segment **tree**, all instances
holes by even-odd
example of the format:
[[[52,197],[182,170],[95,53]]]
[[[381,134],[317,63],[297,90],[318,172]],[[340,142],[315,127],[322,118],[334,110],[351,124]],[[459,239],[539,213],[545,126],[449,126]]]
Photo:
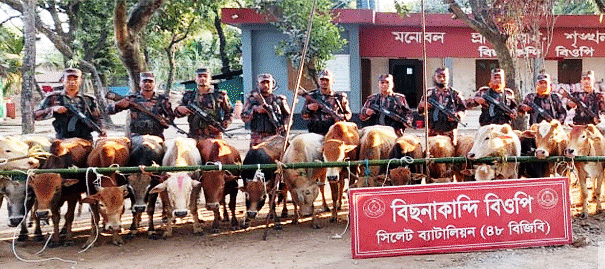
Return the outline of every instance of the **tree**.
[[[23,76],[21,100],[22,124],[22,132],[26,134],[34,132],[34,125],[33,108],[30,103],[32,96],[32,90],[35,86],[35,64],[36,48],[35,44],[36,38],[36,8],[37,0],[29,0],[24,1],[23,10],[24,34],[24,45],[25,51],[23,59]]]
[[[7,96],[9,92],[14,91],[13,87],[21,83],[22,67],[22,54],[24,47],[24,41],[21,33],[17,33],[11,29],[3,26],[0,26],[0,77],[4,78],[2,85],[1,84],[3,96]]]
[[[114,26],[116,42],[120,55],[122,61],[128,72],[131,91],[138,92],[139,88],[138,82],[140,72],[145,72],[148,68],[141,47],[139,34],[147,24],[152,16],[167,0],[140,0],[128,14],[127,5],[126,0],[115,0],[114,17]]]
[[[332,58],[334,53],[342,49],[347,41],[341,37],[342,28],[332,23],[334,16],[331,11],[334,2],[330,0],[317,0],[315,12],[308,50],[306,58],[302,59],[302,51],[310,12],[313,5],[313,1],[303,0],[285,0],[279,1],[265,0],[261,0],[252,7],[267,15],[276,19],[275,26],[286,35],[286,39],[282,40],[276,49],[278,55],[287,57],[291,62],[295,68],[303,61],[307,71],[307,75],[316,83],[315,78],[317,71],[325,67],[326,61]]]
[[[43,22],[40,17],[40,12],[35,12],[36,30],[46,36],[63,56],[65,65],[76,66],[91,75],[95,97],[99,101],[104,120],[111,126],[111,119],[105,111],[106,103],[105,96],[105,89],[97,65],[107,64],[110,62],[100,60],[111,56],[106,37],[111,36],[111,28],[107,18],[111,9],[105,0],[94,0],[86,1],[86,6],[80,1],[62,1],[48,0],[37,3],[39,10],[46,11],[50,16],[51,20]],[[0,0],[3,3],[15,10],[24,14],[24,7],[20,1],[14,0]],[[28,107],[33,107],[32,100],[26,100]]]

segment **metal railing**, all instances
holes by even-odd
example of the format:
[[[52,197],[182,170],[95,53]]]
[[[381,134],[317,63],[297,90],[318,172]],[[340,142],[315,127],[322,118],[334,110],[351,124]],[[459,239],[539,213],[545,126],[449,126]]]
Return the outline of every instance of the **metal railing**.
[[[386,165],[404,165],[434,163],[482,163],[505,162],[530,163],[535,162],[567,162],[571,161],[580,162],[605,162],[605,156],[578,156],[573,159],[561,156],[554,156],[543,159],[539,159],[533,156],[510,156],[506,157],[489,157],[471,160],[465,157],[456,157],[417,159],[406,158],[398,159],[364,160],[337,162],[319,162],[321,161],[302,163],[258,164],[219,164],[215,163],[211,164],[195,166],[181,166],[177,167],[161,166],[148,166],[144,167],[144,172],[167,172],[186,171],[241,170],[272,169],[277,169],[279,165],[283,169],[315,168],[334,167],[369,166]],[[16,170],[4,171],[0,171],[0,175],[8,176],[23,175],[27,173],[53,173],[66,174],[85,173],[92,170],[97,173],[104,174],[109,174],[114,172],[125,173],[137,173],[141,172],[141,168],[137,167],[94,167],[92,168],[71,168],[49,169],[33,169],[26,171]]]

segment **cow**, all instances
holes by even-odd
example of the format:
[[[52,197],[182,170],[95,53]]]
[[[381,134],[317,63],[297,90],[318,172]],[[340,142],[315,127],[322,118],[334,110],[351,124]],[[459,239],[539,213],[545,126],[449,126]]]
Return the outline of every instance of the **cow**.
[[[322,149],[323,160],[326,162],[342,162],[346,160],[356,160],[358,156],[358,149],[360,141],[356,123],[340,121],[331,126],[325,136]],[[344,178],[348,178],[348,172],[340,167],[332,167],[328,168],[324,168],[327,181],[329,182],[330,186],[333,207],[330,222],[335,222],[337,219],[337,213],[341,206],[342,202],[343,191],[345,183]],[[325,200],[324,189],[322,185],[321,190],[324,209],[328,208]]]
[[[534,162],[532,163],[519,163],[518,173],[519,177],[526,178],[536,178],[548,176],[548,164],[540,162]],[[521,144],[521,156],[536,156],[536,141],[535,134],[529,130],[521,131],[515,130],[515,132],[518,136],[520,140]]]
[[[104,227],[112,233],[112,243],[119,246],[123,245],[124,241],[119,234],[121,230],[121,218],[124,212],[124,199],[128,194],[128,190],[126,185],[114,187],[97,187],[97,193],[88,196],[82,200],[83,203],[98,204],[100,214],[103,218]]]
[[[467,134],[461,134],[463,135],[458,135],[456,139],[457,141],[455,145],[455,156],[467,156],[471,149],[474,143],[474,136]],[[454,166],[453,168],[455,180],[457,182],[461,182],[470,181],[474,180],[474,174],[471,166],[467,163],[462,163]]]
[[[78,167],[87,167],[87,162],[88,156],[92,150],[92,145],[91,141],[85,139],[79,138],[70,138],[66,139],[61,139],[53,141],[50,147],[50,153],[62,159],[63,165],[65,167],[75,166]]]
[[[87,158],[87,165],[90,167],[108,167],[116,164],[120,166],[124,166],[128,163],[130,152],[130,139],[126,137],[103,137],[98,139]]]
[[[8,212],[8,227],[15,227],[20,226],[20,232],[17,241],[26,241],[28,238],[27,222],[25,220],[27,215],[31,210],[35,201],[35,196],[31,190],[32,189],[27,189],[27,185],[23,182],[16,180],[12,180],[7,177],[0,177],[0,207],[1,207],[4,196],[8,202],[7,206]],[[44,240],[40,226],[39,218],[34,218],[35,222],[35,226],[34,237],[36,241],[40,241]]]
[[[360,145],[359,160],[375,160],[386,159],[390,156],[396,140],[398,138],[393,128],[389,126],[374,125],[376,126],[369,126],[361,129],[359,133],[360,137]],[[375,166],[368,169],[364,167],[360,167],[360,177],[363,176],[363,180],[360,180],[354,185],[359,187],[368,186],[376,186],[381,185],[375,181],[377,181],[377,177],[381,174],[381,167]]]
[[[36,218],[42,220],[52,218],[54,231],[49,242],[49,247],[58,247],[61,241],[59,230],[59,224],[61,216],[60,208],[67,201],[68,207],[65,216],[65,222],[61,234],[64,234],[64,245],[73,245],[71,230],[75,212],[75,207],[80,198],[80,192],[76,191],[75,187],[79,180],[77,179],[65,179],[60,174],[54,173],[42,173],[33,175],[29,181],[29,186],[34,192],[36,199]]]
[[[438,158],[453,157],[455,154],[455,147],[450,137],[441,135],[428,137],[428,145],[427,150],[429,151],[430,157],[434,158]],[[429,177],[430,179],[436,182],[451,181],[453,174],[453,165],[450,163],[430,163],[427,165]]]
[[[157,194],[149,194],[149,191],[159,184],[161,180],[161,176],[146,172],[142,169],[141,173],[132,173],[127,176],[127,180],[130,193],[131,205],[131,209],[133,216],[133,220],[130,228],[129,237],[133,236],[137,233],[141,220],[143,212],[146,211],[149,219],[148,235],[153,238],[156,238],[155,229],[153,222],[153,215],[155,210],[155,206],[158,196]],[[141,167],[161,164],[164,153],[164,141],[161,137],[149,135],[144,135],[140,136],[133,136],[131,139],[131,152],[127,166],[139,166]]]
[[[172,226],[175,218],[183,218],[187,216],[191,210],[193,218],[193,232],[197,234],[201,233],[202,231],[197,210],[197,201],[199,197],[201,182],[197,180],[197,173],[193,172],[179,172],[175,173],[166,173],[167,179],[153,188],[149,193],[152,194],[158,193],[161,197],[167,219],[166,228],[162,237],[168,237],[172,236]],[[192,166],[201,165],[202,161],[199,151],[196,146],[196,140],[191,138],[183,138],[179,137],[166,142],[166,151],[162,163],[163,166]]]
[[[475,136],[475,141],[471,149],[467,155],[468,159],[477,159],[485,157],[508,156],[520,156],[521,152],[521,144],[518,135],[513,131],[511,126],[507,124],[502,125],[490,124],[479,128]],[[495,165],[495,178],[502,179],[511,179],[518,178],[518,171],[515,163],[509,162],[503,162]]]
[[[25,135],[16,136],[15,138],[27,144],[30,149],[37,147],[46,152],[50,152],[50,148],[52,144],[53,139],[50,137],[46,135],[36,134],[23,134]]]
[[[283,171],[284,182],[292,197],[295,209],[295,220],[292,222],[297,224],[301,216],[312,216],[312,228],[320,228],[314,206],[314,202],[319,193],[320,185],[324,181],[324,176],[320,173],[319,169],[308,168],[306,169],[287,169]],[[286,150],[282,159],[283,163],[309,162],[322,161],[322,147],[324,136],[313,133],[305,133],[294,137]]]
[[[574,125],[570,133],[568,143],[564,153],[566,157],[571,158],[578,156],[603,156],[605,152],[605,138],[595,125],[590,124],[586,125]],[[588,193],[586,182],[588,178],[596,178],[596,185],[594,189],[593,197],[596,201],[596,213],[600,212],[601,208],[600,199],[604,165],[600,162],[576,162],[575,165],[581,187],[582,217],[588,217],[588,203],[587,199]]]
[[[0,137],[0,170],[8,170],[19,169],[21,170],[34,169],[39,167],[39,162],[36,158],[32,157],[29,150],[29,146],[25,143],[21,141],[16,138],[10,137]]]
[[[404,134],[397,138],[393,147],[389,155],[389,159],[397,159],[401,160],[404,158],[411,158],[416,159],[424,157],[424,148],[421,139],[417,135],[411,134]],[[400,185],[395,182],[407,183],[404,185],[411,184],[420,184],[422,177],[422,165],[417,164],[413,165],[405,165],[406,171],[402,174],[396,172],[398,178],[393,178],[389,175],[390,180],[395,180],[393,184]],[[399,166],[399,163],[391,163],[388,167],[391,168]],[[401,175],[407,174],[409,171],[410,175],[407,175],[401,179]],[[403,172],[405,170],[401,169],[399,170]]]
[[[264,205],[267,197],[269,195],[268,191],[274,187],[275,181],[275,169],[261,169],[259,173],[255,170],[245,170],[241,171],[241,177],[244,185],[239,188],[245,194],[246,213],[244,221],[242,223],[242,227],[248,227],[252,219],[255,219],[258,213]],[[264,139],[261,143],[250,148],[243,161],[243,165],[250,164],[272,164],[281,159],[283,152],[284,136],[276,135]],[[287,217],[287,210],[284,192],[280,191],[283,201],[283,208],[281,213],[281,217]],[[280,230],[279,220],[274,212],[275,206],[270,209],[275,221],[275,228]],[[283,183],[279,186],[283,190]]]
[[[533,136],[535,139],[536,147],[535,152],[535,156],[540,159],[545,159],[551,156],[563,156],[569,139],[569,134],[565,127],[557,120],[553,120],[550,122],[542,121],[541,123],[532,125],[525,133],[526,136]],[[554,173],[558,173],[560,171],[555,171],[555,163],[548,163],[548,169],[542,174],[539,176],[547,177]]]
[[[206,208],[214,213],[214,220],[212,226],[212,232],[215,233],[219,232],[220,210],[220,204],[223,205],[224,220],[227,221],[231,220],[231,227],[234,231],[239,226],[235,213],[236,199],[239,188],[238,187],[239,172],[222,171],[218,171],[203,171],[201,177],[202,187],[206,203]],[[241,157],[237,149],[220,139],[203,139],[198,141],[197,146],[201,154],[203,163],[238,164],[242,163]],[[232,214],[230,219],[227,209],[225,200],[227,195],[229,195],[229,208]]]

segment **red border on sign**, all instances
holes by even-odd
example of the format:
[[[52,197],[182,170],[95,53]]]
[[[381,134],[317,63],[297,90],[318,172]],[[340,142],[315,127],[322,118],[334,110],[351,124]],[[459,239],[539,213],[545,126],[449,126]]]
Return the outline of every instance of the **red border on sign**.
[[[392,187],[350,189],[351,248],[353,258],[364,258],[420,254],[458,252],[477,250],[570,244],[572,240],[571,213],[568,178],[542,178],[536,179],[510,180]],[[470,211],[462,213],[458,212],[459,218],[455,217],[456,213],[449,215],[442,211],[437,212],[437,204],[448,204],[456,195],[470,198],[459,203],[472,202],[476,204],[474,218]],[[411,217],[406,209],[403,215],[393,209],[394,202],[386,203],[382,200],[392,198],[400,202],[404,200],[411,203],[404,206],[424,205],[428,209],[433,205],[434,214],[429,210],[422,211],[428,215]],[[442,240],[421,240],[419,236],[404,242],[403,235],[422,234],[427,235],[429,231],[444,230],[440,226],[456,230],[456,239],[445,240],[445,232]],[[401,240],[390,245],[375,238],[383,237],[377,233],[401,229],[407,232],[390,233],[394,238]],[[514,212],[502,211],[500,205],[491,199],[499,195],[509,200],[498,199],[504,209],[507,205]],[[458,230],[464,230],[465,238],[458,238]],[[537,223],[542,225],[542,235],[536,227]],[[501,232],[496,236],[488,231],[495,230]],[[476,225],[472,227],[460,228],[465,225]],[[527,228],[528,232],[524,233],[521,227]],[[511,207],[517,201],[517,208]],[[521,200],[528,202],[522,206]],[[519,199],[517,195],[526,199]],[[383,238],[389,241],[388,236]]]

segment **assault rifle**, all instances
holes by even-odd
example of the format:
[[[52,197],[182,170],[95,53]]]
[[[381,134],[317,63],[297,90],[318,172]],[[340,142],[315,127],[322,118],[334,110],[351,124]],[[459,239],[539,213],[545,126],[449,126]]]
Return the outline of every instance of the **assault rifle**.
[[[440,103],[436,100],[432,98],[428,98],[427,100],[429,104],[430,104],[436,109],[444,114],[449,118],[453,119],[458,123],[465,127],[468,125],[464,123],[463,123],[454,112],[448,109],[442,104]],[[438,119],[433,119],[436,120]]]
[[[369,108],[383,115],[392,119],[397,122],[401,123],[402,124],[407,128],[417,129],[415,127],[411,126],[411,124],[403,117],[395,113],[384,108],[380,108],[377,104],[371,104]]]
[[[192,103],[189,103],[186,107],[191,111],[196,114],[200,116],[202,120],[208,123],[212,126],[218,129],[223,133],[225,133],[225,135],[229,136],[226,132],[227,130],[215,119],[196,105]]]
[[[75,125],[76,127],[77,120],[74,120],[77,118],[84,122],[88,127],[94,131],[99,132],[97,133],[102,134],[104,133],[102,129],[95,123],[82,112],[75,107],[71,103],[67,102],[64,102],[63,106],[68,110],[75,115],[76,118],[75,118],[73,118],[69,121],[68,126],[68,130],[75,130]]]
[[[487,94],[484,95],[480,97],[484,98],[483,99],[499,108],[499,109],[503,111],[507,114],[514,114],[515,112],[501,102],[495,99],[491,96]]]
[[[329,105],[322,100],[318,100],[312,97],[310,93],[311,92],[309,92],[302,88],[300,88],[301,93],[301,97],[305,98],[309,103],[314,103],[318,105],[321,110],[327,113],[336,121],[344,121],[344,119],[337,114]]]
[[[531,102],[531,107],[532,107],[534,111],[538,112],[541,116],[549,122],[553,120],[554,119],[547,111],[540,107],[536,104],[533,102]]]
[[[128,101],[130,106],[149,116],[156,121],[165,128],[168,128],[169,126],[173,126],[177,131],[178,132],[182,134],[187,134],[187,132],[178,127],[174,122],[175,121],[169,121],[162,117],[162,116],[155,114],[139,104],[131,101]],[[125,98],[122,96],[117,93],[110,91],[109,90],[105,97],[110,100],[115,101],[119,101]]]
[[[591,117],[596,119],[599,120],[599,116],[592,111],[583,101],[576,97],[575,97],[567,91],[561,88],[560,92],[563,96],[569,99],[575,103],[580,110],[586,113]]]
[[[259,93],[255,92],[251,95],[253,95],[261,105],[267,112],[267,113],[269,120],[277,132],[279,130],[282,125],[281,125],[279,120],[275,113],[272,106],[267,103],[264,97]]]

